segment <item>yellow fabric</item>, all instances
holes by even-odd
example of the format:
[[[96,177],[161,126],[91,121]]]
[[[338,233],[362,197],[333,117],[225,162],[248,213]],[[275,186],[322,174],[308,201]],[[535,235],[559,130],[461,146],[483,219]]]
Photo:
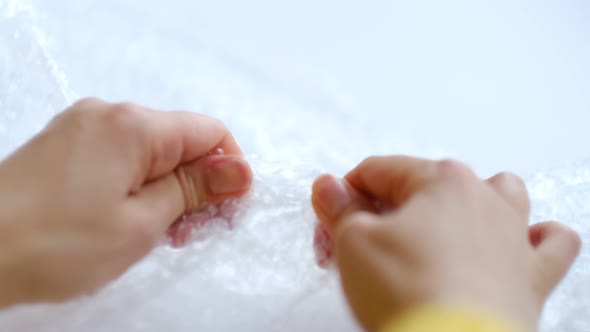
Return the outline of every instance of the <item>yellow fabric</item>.
[[[419,309],[413,310],[390,321],[380,332],[521,332],[521,330],[509,323],[491,316],[476,313],[465,310],[441,307],[425,307]]]

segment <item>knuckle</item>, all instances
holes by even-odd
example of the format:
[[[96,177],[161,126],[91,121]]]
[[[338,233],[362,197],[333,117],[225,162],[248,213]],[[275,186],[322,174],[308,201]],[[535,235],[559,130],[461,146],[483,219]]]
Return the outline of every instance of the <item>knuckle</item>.
[[[526,185],[523,179],[519,176],[513,173],[509,172],[501,172],[494,176],[492,179],[493,182],[501,184],[510,185],[510,186],[524,190],[526,190]]]
[[[216,118],[207,116],[208,117],[211,119],[211,126],[217,127],[223,130],[225,130],[227,129],[224,123],[220,120]]]
[[[373,155],[373,156],[366,157],[357,167],[357,169],[363,171],[367,169],[370,169],[377,166],[382,163],[388,158],[392,158],[391,157],[377,156]]]
[[[59,113],[54,116],[53,117],[50,122],[49,125],[56,125],[67,121],[71,119],[75,116],[78,116],[74,113],[78,113],[77,112],[75,108],[69,108]]]
[[[94,97],[85,97],[81,99],[80,99],[74,103],[71,107],[74,108],[85,108],[99,104],[103,104],[106,103],[102,100],[98,98]]]
[[[77,101],[69,107],[64,111],[54,116],[50,123],[51,124],[66,123],[70,125],[80,125],[89,121],[91,121],[86,119],[94,118],[96,114],[95,110],[101,110],[105,107],[106,103],[100,99],[91,97],[87,97]]]
[[[441,175],[445,177],[459,180],[460,179],[470,179],[475,176],[472,170],[468,166],[461,162],[453,159],[444,159],[436,162],[437,172]]]
[[[129,102],[124,102],[122,103],[114,104],[107,112],[113,120],[125,120],[129,118],[134,118],[140,115],[142,107],[136,104]]]
[[[144,109],[143,107],[135,103],[131,102],[123,102],[112,105],[113,110],[119,113],[128,114],[133,114],[138,112]]]
[[[49,125],[61,125],[72,126],[77,127],[84,123],[89,116],[88,112],[85,112],[83,108],[75,107],[73,106],[54,116]]]
[[[530,213],[530,205],[531,205],[528,191],[525,183],[522,178],[521,178],[515,174],[508,172],[503,172],[495,175],[487,181],[497,193],[520,212],[527,215]]]
[[[373,164],[381,162],[385,157],[379,156],[368,156],[370,157],[366,157],[361,163],[362,164]]]
[[[571,228],[559,223],[555,222],[555,223],[560,229],[563,238],[565,243],[569,244],[571,251],[573,257],[577,256],[581,249],[582,245],[582,240],[578,232],[577,232]]]
[[[144,109],[140,106],[135,104],[126,102],[126,103],[115,104],[112,106],[102,114],[102,119],[105,124],[112,129],[118,131],[133,131],[140,128],[140,121],[141,121]]]

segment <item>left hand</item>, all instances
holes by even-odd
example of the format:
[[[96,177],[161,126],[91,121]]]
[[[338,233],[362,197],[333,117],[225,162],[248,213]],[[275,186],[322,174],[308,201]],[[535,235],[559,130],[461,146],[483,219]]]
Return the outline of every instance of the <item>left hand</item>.
[[[243,195],[250,187],[252,173],[233,137],[221,123],[207,116],[186,112],[160,112],[130,104],[111,104],[95,99],[86,99],[77,103],[54,119],[45,130],[0,164],[0,249],[0,307],[23,302],[58,301],[92,291],[119,276],[154,247],[172,223],[183,213],[198,209],[206,203],[219,203],[226,199]],[[218,148],[223,149],[224,155],[208,155]]]

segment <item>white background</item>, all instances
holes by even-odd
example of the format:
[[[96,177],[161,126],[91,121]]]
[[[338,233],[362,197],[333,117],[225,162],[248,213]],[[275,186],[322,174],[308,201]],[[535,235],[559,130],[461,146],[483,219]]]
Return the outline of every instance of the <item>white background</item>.
[[[506,169],[524,173],[589,157],[590,83],[590,3],[582,0],[548,1],[321,1],[226,1],[48,1],[34,0],[38,23],[48,36],[50,50],[78,96],[97,95],[116,100],[126,99],[164,108],[185,108],[208,112],[227,121],[251,154],[280,153],[286,134],[268,138],[270,148],[266,150],[248,139],[253,126],[236,124],[244,113],[252,119],[281,114],[297,125],[302,121],[318,129],[296,137],[317,147],[322,155],[333,145],[344,151],[344,144],[322,141],[321,133],[340,131],[333,139],[345,141],[357,159],[369,153],[413,152],[426,155],[447,155],[468,161],[484,174]],[[218,107],[200,109],[203,98],[211,98],[199,83],[203,68],[195,69],[199,57],[205,57],[241,80],[243,85],[264,93],[264,98],[283,100],[274,111],[257,113],[261,98],[256,99],[249,111],[228,108],[222,113]],[[339,171],[353,165],[353,160],[324,162],[322,167]],[[269,121],[267,129],[263,123],[257,130],[272,132],[275,121]],[[317,157],[301,154],[304,163],[318,162]],[[360,132],[356,135],[347,135],[355,126]],[[322,114],[315,120],[307,113]],[[226,100],[233,97],[224,90]]]

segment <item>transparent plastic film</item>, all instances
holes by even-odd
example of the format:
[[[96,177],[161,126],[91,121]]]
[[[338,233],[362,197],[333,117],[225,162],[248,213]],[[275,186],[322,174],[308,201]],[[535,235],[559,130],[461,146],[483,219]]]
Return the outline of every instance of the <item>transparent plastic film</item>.
[[[137,331],[159,331],[165,329],[179,331],[232,331],[238,329],[252,331],[324,331],[328,330],[357,331],[342,296],[335,270],[318,266],[317,220],[310,203],[311,183],[321,173],[317,168],[303,166],[287,167],[250,157],[255,176],[252,190],[243,198],[205,209],[199,223],[186,225],[192,229],[186,242],[177,248],[165,242],[117,281],[96,293],[66,303],[16,307],[0,313],[0,329],[14,331],[107,331],[114,330]],[[533,220],[557,219],[567,223],[581,233],[585,240],[589,235],[590,169],[586,163],[535,175],[528,182],[533,202]],[[543,320],[543,331],[580,331],[590,310],[590,290],[588,286],[590,257],[588,250],[584,248],[580,258],[572,271],[549,301]]]

